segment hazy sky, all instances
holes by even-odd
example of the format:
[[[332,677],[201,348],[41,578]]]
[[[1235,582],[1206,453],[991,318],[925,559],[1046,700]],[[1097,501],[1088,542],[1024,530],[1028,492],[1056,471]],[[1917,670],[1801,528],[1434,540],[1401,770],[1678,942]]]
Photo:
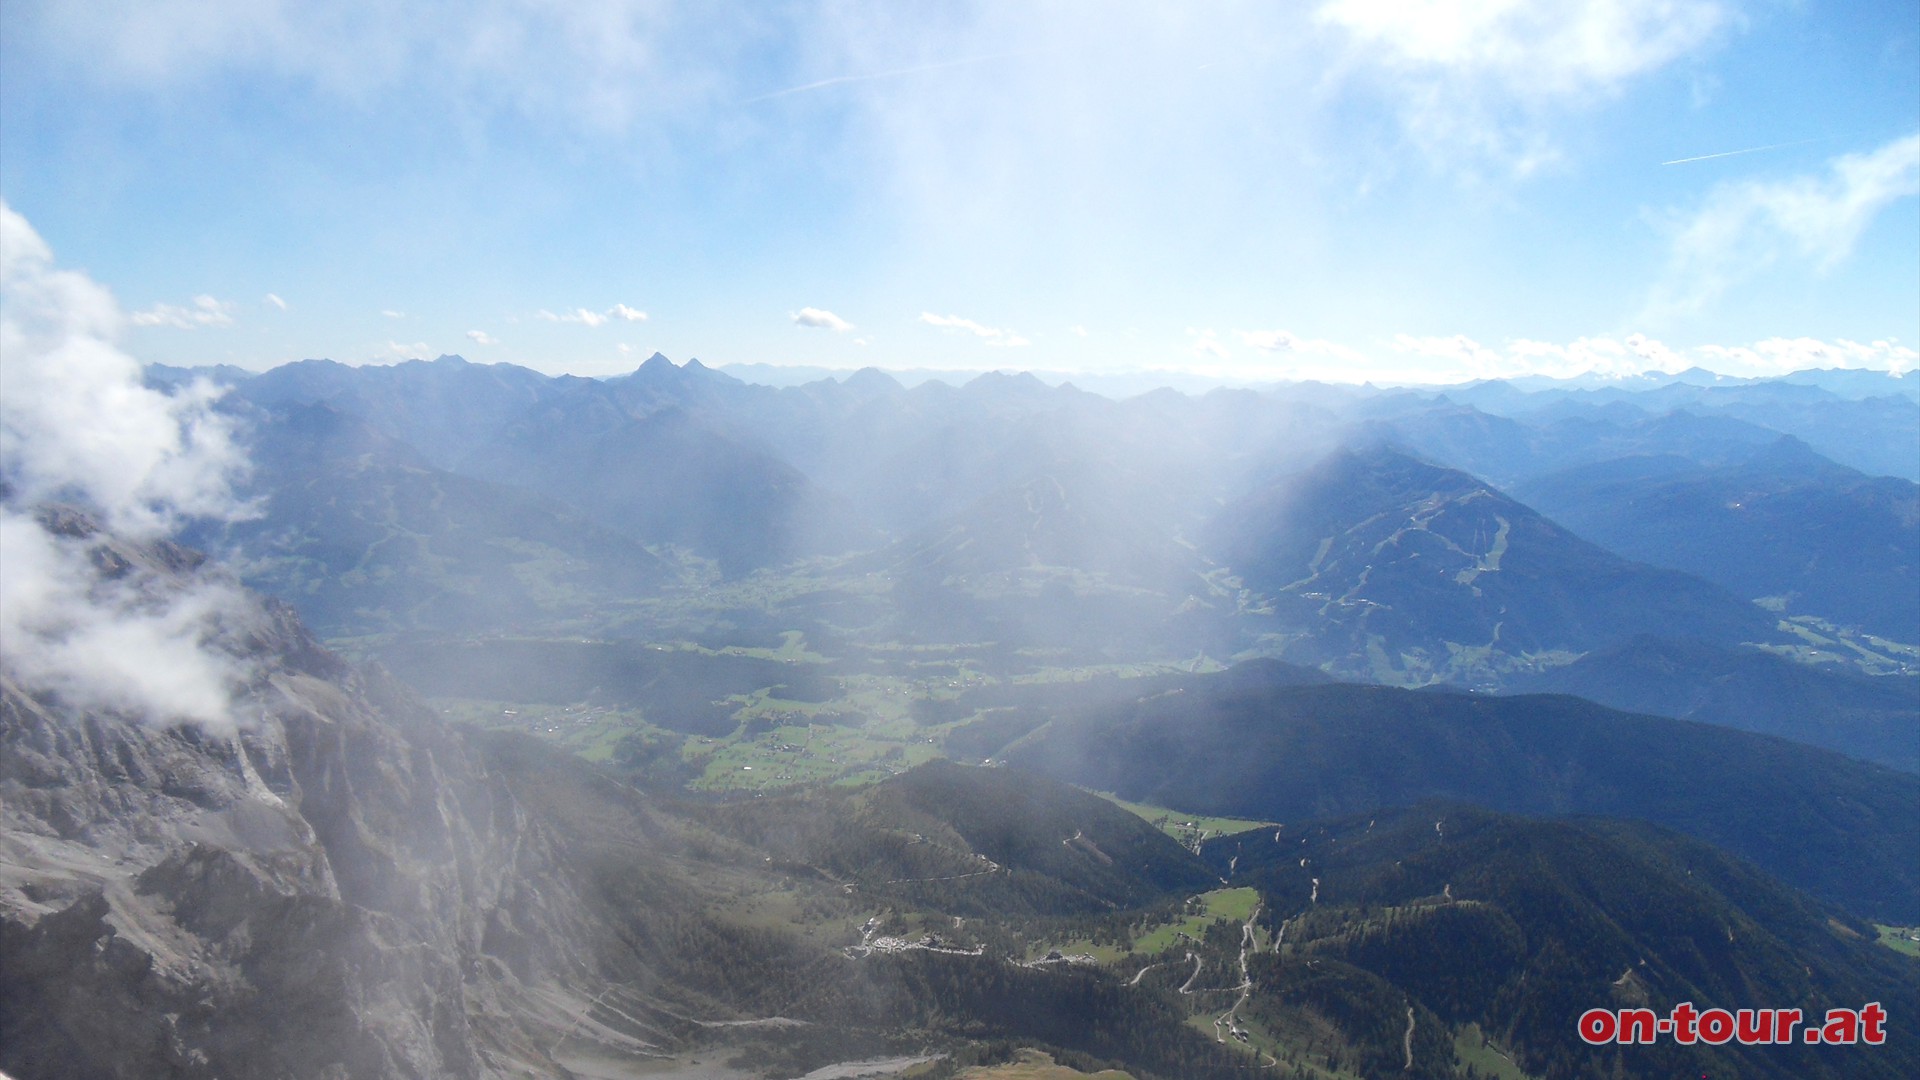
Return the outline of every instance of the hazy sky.
[[[1253,3],[679,3],[642,0],[332,0],[8,1],[0,10],[0,193],[67,265],[111,288],[125,314],[123,345],[146,360],[264,366],[313,355],[358,362],[444,353],[593,375],[625,370],[656,349],[681,360],[939,368],[1170,369],[1256,377],[1401,378],[1687,366],[1748,373],[1803,366],[1914,367],[1920,320],[1920,25],[1914,1],[1654,0]]]

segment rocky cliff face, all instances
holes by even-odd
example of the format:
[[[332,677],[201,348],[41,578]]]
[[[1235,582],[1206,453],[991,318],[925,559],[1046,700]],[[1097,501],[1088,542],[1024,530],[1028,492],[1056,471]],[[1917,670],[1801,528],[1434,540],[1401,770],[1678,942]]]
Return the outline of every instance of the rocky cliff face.
[[[604,987],[593,942],[602,937],[553,841],[469,744],[379,673],[359,674],[317,645],[285,607],[267,604],[223,637],[250,675],[235,704],[242,723],[230,736],[71,707],[0,672],[0,1030],[0,1067],[15,1077],[451,1077],[561,1074],[546,1052]],[[165,582],[204,572],[182,548],[123,543],[72,517],[62,527],[90,542],[95,564]],[[629,1037],[603,1030],[595,1036],[616,1045]]]

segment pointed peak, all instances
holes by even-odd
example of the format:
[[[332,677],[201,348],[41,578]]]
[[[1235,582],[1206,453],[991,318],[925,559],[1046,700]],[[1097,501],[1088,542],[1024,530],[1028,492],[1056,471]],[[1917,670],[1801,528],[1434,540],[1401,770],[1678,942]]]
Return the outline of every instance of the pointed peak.
[[[639,380],[654,381],[675,375],[680,369],[665,355],[656,351],[633,370],[623,375],[608,377],[605,381],[611,383],[620,383]]]

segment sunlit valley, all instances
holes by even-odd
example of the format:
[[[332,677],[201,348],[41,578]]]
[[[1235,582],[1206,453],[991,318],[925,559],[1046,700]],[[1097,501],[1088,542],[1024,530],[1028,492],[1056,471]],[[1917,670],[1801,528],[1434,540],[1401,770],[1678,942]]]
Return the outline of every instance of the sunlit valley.
[[[724,11],[613,1],[564,6],[174,5],[113,18],[34,0],[0,18],[0,1079],[541,1080],[1525,1080],[1899,1078],[1920,1075],[1920,362],[1920,39],[1905,16],[1717,1],[1165,7],[797,5]]]

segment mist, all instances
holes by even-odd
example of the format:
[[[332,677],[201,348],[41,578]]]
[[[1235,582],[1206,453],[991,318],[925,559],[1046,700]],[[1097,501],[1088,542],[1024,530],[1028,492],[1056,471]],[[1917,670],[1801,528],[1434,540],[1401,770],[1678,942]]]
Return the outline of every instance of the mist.
[[[252,618],[254,607],[235,583],[207,574],[184,577],[155,574],[153,545],[190,518],[243,518],[255,509],[232,492],[247,463],[231,421],[213,410],[219,391],[199,381],[169,396],[144,386],[139,362],[113,344],[125,319],[111,294],[83,274],[57,268],[51,250],[21,215],[0,203],[0,393],[0,659],[7,674],[32,692],[57,694],[73,706],[111,710],[154,723],[197,722],[219,732],[234,728],[233,689],[246,678],[243,663],[217,645],[219,637]],[[84,516],[56,512],[60,505],[77,509]]]

